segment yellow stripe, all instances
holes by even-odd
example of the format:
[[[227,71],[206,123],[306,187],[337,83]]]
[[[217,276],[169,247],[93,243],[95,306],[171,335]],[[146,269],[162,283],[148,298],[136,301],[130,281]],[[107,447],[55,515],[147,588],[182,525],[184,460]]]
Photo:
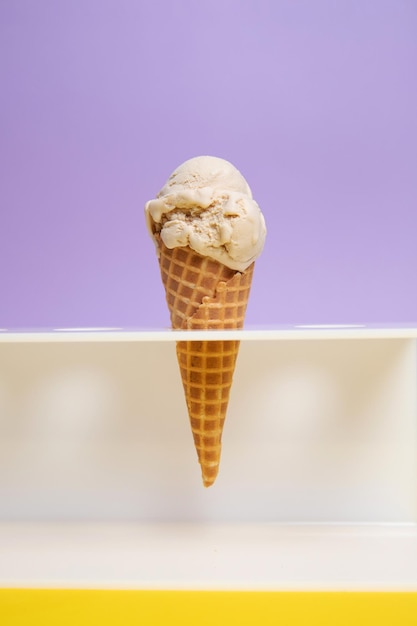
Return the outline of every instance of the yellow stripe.
[[[386,625],[417,626],[417,593],[282,592],[153,591],[61,590],[0,589],[0,623],[5,626],[85,626],[129,625],[210,626],[232,625],[247,626],[251,625],[268,626],[287,625],[330,626],[382,626]]]

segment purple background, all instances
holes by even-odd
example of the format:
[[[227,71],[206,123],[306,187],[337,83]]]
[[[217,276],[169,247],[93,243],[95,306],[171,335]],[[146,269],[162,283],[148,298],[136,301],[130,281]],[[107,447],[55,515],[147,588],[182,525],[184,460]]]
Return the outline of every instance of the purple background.
[[[169,322],[153,246],[145,230],[142,205],[156,193],[174,168],[192,155],[211,154],[229,159],[242,171],[265,215],[268,228],[267,246],[257,264],[247,324],[398,322],[417,320],[417,3],[412,0],[267,1],[219,0],[203,2],[108,0],[0,0],[0,326],[167,326]]]

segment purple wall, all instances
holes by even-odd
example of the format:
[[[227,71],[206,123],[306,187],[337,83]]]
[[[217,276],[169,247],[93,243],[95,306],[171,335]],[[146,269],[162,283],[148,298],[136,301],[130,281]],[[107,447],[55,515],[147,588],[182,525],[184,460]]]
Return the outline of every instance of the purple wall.
[[[258,261],[247,324],[417,321],[417,4],[412,0],[300,0],[137,1],[133,0],[1,0],[0,15],[0,326],[166,326],[169,322],[153,247],[145,230],[142,205],[156,193],[174,168],[192,155],[211,154],[231,160],[246,177],[266,217],[269,232],[264,253]]]

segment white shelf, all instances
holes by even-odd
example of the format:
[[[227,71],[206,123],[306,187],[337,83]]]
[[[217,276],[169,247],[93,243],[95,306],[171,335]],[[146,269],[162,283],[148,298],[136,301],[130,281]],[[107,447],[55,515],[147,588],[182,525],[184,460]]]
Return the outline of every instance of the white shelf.
[[[374,339],[417,338],[417,323],[412,324],[394,325],[337,324],[329,325],[320,324],[273,327],[256,327],[237,330],[184,331],[167,329],[95,328],[23,329],[22,330],[0,329],[0,342],[23,343],[39,342],[43,343],[56,342],[73,342],[77,341],[90,342],[168,342],[193,339],[198,341],[213,340],[272,341],[284,340],[363,339]]]
[[[94,524],[0,525],[0,587],[67,588],[202,590],[383,591],[417,591],[417,529],[405,526],[341,526],[225,525],[183,524],[170,525]]]
[[[396,589],[417,589],[417,325],[398,327],[281,328],[194,332],[100,329],[0,332],[0,584],[4,586],[85,586],[163,588]],[[208,490],[203,488],[185,407],[173,342],[191,337],[197,340],[242,339],[223,440],[222,462],[216,484]]]

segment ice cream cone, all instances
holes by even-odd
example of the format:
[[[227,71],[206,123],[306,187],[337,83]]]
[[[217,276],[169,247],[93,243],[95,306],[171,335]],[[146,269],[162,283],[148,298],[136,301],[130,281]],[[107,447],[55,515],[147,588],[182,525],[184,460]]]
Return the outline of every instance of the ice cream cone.
[[[200,156],[187,160],[173,172],[155,198],[145,204],[145,216],[148,231],[156,246],[172,327],[181,330],[238,329],[243,327],[255,261],[262,252],[266,234],[265,220],[246,180],[232,164],[218,157]],[[177,342],[177,355],[192,431],[205,486],[210,486],[215,481],[219,466],[222,434],[239,346],[239,340],[215,340],[199,341],[189,338]]]
[[[157,238],[161,273],[173,329],[205,330],[210,329],[242,329],[251,285],[254,262],[243,272],[237,272],[208,257],[203,257],[187,247],[169,249]],[[222,434],[240,341],[221,340],[199,341],[177,341],[177,355],[194,441],[202,471],[203,484],[207,487],[214,483],[219,469]]]

